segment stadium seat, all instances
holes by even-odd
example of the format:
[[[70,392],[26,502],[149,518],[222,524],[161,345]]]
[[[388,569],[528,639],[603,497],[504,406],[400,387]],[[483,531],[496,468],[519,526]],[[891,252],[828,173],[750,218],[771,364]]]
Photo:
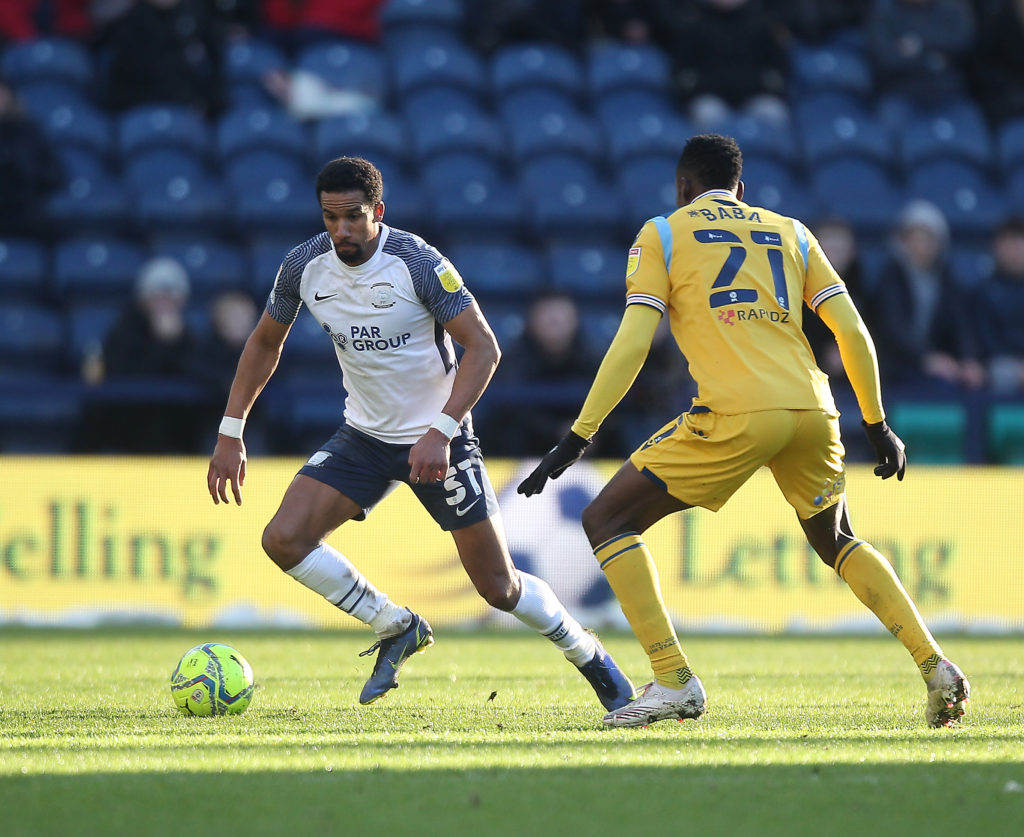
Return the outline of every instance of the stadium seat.
[[[1011,209],[1014,214],[1024,216],[1024,165],[1010,173],[1008,184],[1008,193],[1011,203]]]
[[[406,120],[400,115],[388,111],[369,114],[355,114],[324,119],[314,125],[312,146],[317,165],[340,156],[361,156],[376,162],[375,157],[382,155],[405,165],[410,157],[410,140]]]
[[[425,42],[408,47],[393,55],[391,69],[396,94],[403,99],[416,90],[425,87],[444,85],[459,88],[476,97],[482,96],[485,91],[486,75],[485,66],[479,56],[470,48],[458,43],[429,43]]]
[[[983,171],[968,163],[955,160],[934,160],[915,167],[908,173],[907,188],[910,195],[931,201],[943,212],[952,229],[956,230],[958,236],[970,238],[963,243],[984,243],[991,232],[1007,215],[1009,208],[1004,193],[989,180]]]
[[[548,268],[553,286],[578,294],[584,298],[624,296],[625,288],[626,248],[607,245],[596,245],[581,246],[566,244],[555,244],[547,250]]]
[[[815,167],[811,175],[812,193],[822,211],[826,214],[846,219],[860,233],[870,236],[887,235],[893,228],[897,214],[903,203],[902,195],[892,180],[886,168],[865,158],[847,158],[834,159]]]
[[[505,122],[514,158],[520,162],[536,155],[551,152],[562,152],[577,155],[593,162],[600,162],[605,152],[604,138],[602,128],[592,117],[586,116],[574,110],[546,110],[526,119],[515,119]]]
[[[498,109],[502,120],[506,125],[533,120],[538,120],[548,113],[569,113],[578,111],[577,105],[571,97],[554,88],[527,88],[516,90],[500,98]]]
[[[584,159],[563,154],[548,154],[532,158],[520,167],[520,180],[527,205],[528,219],[532,222],[534,234],[542,237],[551,242],[573,239],[580,243],[619,241],[629,235],[623,231],[624,222],[615,199],[614,191]]]
[[[994,145],[991,134],[980,108],[972,103],[962,101],[932,113],[924,114],[910,122],[902,133],[901,157],[905,167],[910,168],[935,160],[960,160],[984,168],[991,166],[994,158]]]
[[[576,57],[567,49],[558,45],[537,42],[509,44],[498,48],[490,61],[490,80],[492,93],[501,100],[518,89],[539,87],[556,90],[574,100],[582,99],[585,89],[585,78],[582,66]]]
[[[190,230],[204,234],[216,229],[224,223],[225,198],[220,179],[209,174],[200,159],[190,152],[174,148],[156,148],[136,154],[125,162],[125,177],[130,186],[133,203],[135,222],[148,229],[169,230]]]
[[[609,158],[618,166],[624,165],[631,159],[642,156],[665,154],[674,154],[677,159],[686,141],[693,132],[692,125],[684,118],[674,114],[645,113],[632,120],[617,118],[602,121],[606,133]]]
[[[523,218],[521,198],[513,186],[504,176],[501,169],[488,158],[477,154],[456,152],[438,156],[428,161],[421,167],[422,185],[429,202],[431,219],[442,233],[455,230],[487,234],[492,237],[506,237],[513,234],[520,227]]]
[[[677,209],[676,200],[676,182],[675,173],[679,155],[660,154],[634,158],[618,169],[618,182],[619,204],[626,208],[631,227],[638,231],[643,223],[653,216],[669,214]]]
[[[887,408],[893,426],[897,428],[900,436],[907,446],[907,454],[912,462],[924,464],[956,464],[964,462],[964,442],[967,420],[965,407],[959,403],[898,402]]]
[[[92,61],[87,48],[77,41],[59,37],[46,37],[10,44],[4,52],[2,63],[2,76],[16,88],[25,83],[39,81],[61,81],[85,88],[90,84],[94,76]]]
[[[247,259],[239,247],[208,236],[161,236],[153,242],[152,249],[153,255],[174,258],[187,270],[191,285],[191,299],[200,302],[207,300],[224,291],[239,290],[248,291]]]
[[[265,300],[272,288],[277,274],[286,256],[291,249],[302,242],[292,237],[274,236],[261,236],[250,239],[247,247],[249,284],[250,292],[259,300]]]
[[[397,173],[391,173],[384,180],[383,198],[386,206],[385,223],[392,226],[419,234],[427,234],[433,208],[424,204],[425,189],[417,182]]]
[[[795,43],[790,50],[790,62],[792,97],[795,99],[814,92],[836,91],[867,98],[872,94],[874,81],[870,63],[864,53],[847,45],[829,44],[811,46]]]
[[[734,137],[740,145],[744,155],[773,158],[788,165],[796,165],[800,162],[801,138],[797,130],[790,124],[781,124],[745,113],[741,113],[729,121],[723,129],[726,134]]]
[[[66,182],[82,175],[90,178],[101,177],[109,177],[111,173],[111,166],[106,156],[97,152],[81,147],[64,145],[54,148],[55,154],[60,163],[62,177]]]
[[[45,120],[51,112],[62,106],[78,107],[83,106],[96,107],[88,89],[84,89],[72,83],[54,80],[45,80],[24,83],[17,88],[18,99],[24,109],[39,121]]]
[[[308,173],[302,162],[288,153],[272,149],[253,149],[238,154],[223,163],[221,171],[230,186],[242,187],[248,182],[259,181],[263,182],[276,178],[297,182],[307,177]],[[315,199],[313,192],[313,180],[308,183],[311,199]]]
[[[485,155],[497,161],[503,161],[507,152],[504,132],[496,119],[480,110],[474,109],[437,114],[434,118],[417,123],[412,135],[412,142],[417,160],[421,163],[437,155],[455,151],[465,151]]]
[[[300,50],[296,57],[295,68],[314,74],[332,86],[364,96],[374,102],[384,101],[388,95],[388,73],[383,51],[373,46],[357,42],[337,40],[316,42]]]
[[[11,373],[20,372],[38,374],[59,372],[62,364],[66,329],[63,316],[58,310],[42,304],[6,302],[0,309],[0,371]]]
[[[457,27],[463,21],[463,0],[388,0],[382,6],[380,13],[381,24],[387,30],[404,26],[417,27],[425,25],[435,25],[451,28]]]
[[[476,295],[488,298],[507,298],[521,301],[524,295],[534,292],[547,284],[546,269],[543,261],[532,248],[517,244],[466,242],[449,247],[446,253],[463,277],[469,290]]]
[[[0,237],[0,284],[5,300],[18,299],[42,302],[48,294],[49,264],[49,251],[45,246],[29,238]]]
[[[271,72],[288,70],[290,61],[276,45],[264,40],[252,37],[228,42],[225,52],[224,65],[227,95],[232,108],[269,106],[274,104],[274,98],[265,85],[265,79]]]
[[[497,339],[502,350],[507,350],[522,335],[525,325],[525,315],[526,307],[521,299],[514,302],[507,302],[496,300],[483,300],[482,310]]]
[[[799,123],[799,132],[803,145],[805,161],[809,170],[833,159],[847,157],[861,157],[887,167],[894,163],[893,139],[882,121],[861,107],[852,107],[847,110],[836,109],[824,118],[804,112]]]
[[[586,70],[589,89],[592,101],[596,104],[609,94],[622,91],[627,93],[639,90],[651,90],[660,94],[670,94],[673,86],[670,60],[663,50],[653,45],[633,45],[612,41],[603,41],[593,44],[588,50]]]
[[[135,107],[121,115],[118,121],[118,134],[119,146],[122,157],[155,148],[172,148],[185,150],[202,157],[209,153],[211,142],[209,129],[201,113],[188,107],[162,103]]]
[[[67,342],[65,347],[66,363],[71,369],[80,369],[86,356],[99,352],[106,337],[119,315],[129,295],[120,300],[112,300],[103,304],[98,304],[85,300],[78,303],[68,311],[69,320]]]
[[[50,142],[57,146],[70,145],[85,148],[99,154],[107,154],[112,147],[114,132],[111,120],[107,115],[90,104],[83,101],[60,104],[51,108],[35,110],[38,105],[28,102],[26,107]]]
[[[119,238],[98,235],[68,239],[57,244],[54,253],[54,293],[65,306],[88,302],[121,303],[131,297],[135,280],[146,254],[138,244]]]
[[[261,175],[247,178],[232,177],[229,211],[236,233],[249,236],[270,233],[292,232],[297,238],[297,243],[323,230],[322,216],[314,194],[312,184],[307,177],[289,177],[265,172]]]
[[[1007,403],[992,405],[989,409],[987,431],[987,453],[990,462],[1002,465],[1024,465],[1024,405]]]
[[[137,188],[173,176],[199,177],[205,173],[206,168],[202,159],[186,148],[149,148],[129,156],[123,162],[123,173],[128,183]]]
[[[67,180],[63,189],[50,197],[47,203],[47,215],[56,230],[72,230],[77,233],[110,233],[117,234],[127,230],[133,223],[129,192],[120,180],[105,174],[78,174]]]
[[[788,167],[771,158],[745,157],[742,176],[745,188],[744,201],[751,205],[761,207],[805,220],[816,217],[819,207],[805,184],[796,179]]]
[[[305,131],[301,125],[280,108],[266,107],[232,109],[222,116],[216,127],[216,141],[218,153],[223,163],[230,163],[234,156],[244,151],[262,149],[275,150],[288,153],[302,160],[307,160],[309,147]]]
[[[419,126],[450,113],[478,113],[482,111],[481,103],[473,94],[459,87],[450,85],[432,85],[418,88],[401,99],[400,109],[407,122],[410,132],[415,132]]]
[[[950,249],[949,256],[952,271],[958,283],[966,287],[975,287],[990,276],[994,268],[994,260],[990,247],[982,245],[976,246],[959,245],[954,241]]]
[[[1005,175],[1024,167],[1024,116],[1004,122],[998,129],[997,140],[1000,160]]]

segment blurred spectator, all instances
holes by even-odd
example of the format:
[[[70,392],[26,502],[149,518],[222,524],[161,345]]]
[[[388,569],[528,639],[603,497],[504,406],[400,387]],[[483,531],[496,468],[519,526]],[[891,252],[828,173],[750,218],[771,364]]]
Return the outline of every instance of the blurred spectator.
[[[906,105],[928,108],[945,104],[966,94],[966,84],[961,65],[965,62],[974,40],[975,26],[973,10],[968,0],[874,0],[867,19],[870,55],[883,95],[892,97],[891,106],[900,107]]]
[[[981,18],[969,66],[973,94],[994,126],[1015,117],[1024,116],[1024,0],[1005,0]]]
[[[517,341],[504,350],[493,385],[488,391],[486,415],[496,414],[490,428],[485,424],[480,433],[483,444],[495,453],[515,456],[532,455],[568,429],[576,415],[599,363],[599,356],[587,341],[581,328],[578,308],[572,296],[560,291],[547,291],[537,296],[529,306],[523,333]]]
[[[225,93],[221,69],[224,29],[211,4],[200,0],[136,0],[135,4],[122,14],[110,20],[100,34],[98,46],[105,72],[107,103],[116,111],[151,102],[171,102],[193,107],[209,115],[217,114],[224,106]]]
[[[979,361],[973,321],[963,295],[951,272],[947,258],[949,231],[943,214],[931,203],[921,200],[910,202],[901,214],[890,257],[881,272],[872,301],[869,322],[873,325],[882,378],[903,389],[907,395],[947,394],[957,388],[976,389],[984,384],[984,369]]]
[[[84,411],[76,447],[81,452],[195,453],[201,450],[207,416],[188,382],[196,360],[196,340],[186,321],[185,312],[190,290],[187,273],[177,260],[159,256],[143,264],[136,282],[134,299],[126,305],[103,342],[101,358],[89,358],[82,372],[86,382],[97,387]]]
[[[307,45],[326,38],[345,38],[372,43],[378,42],[381,34],[380,23],[380,10],[383,0],[262,0],[265,23],[288,50],[294,52]]]
[[[648,0],[586,0],[586,21],[590,37],[611,39],[634,45],[646,44],[656,42],[661,24],[664,3]]]
[[[824,253],[845,283],[851,297],[864,317],[868,318],[865,290],[865,278],[854,228],[845,220],[840,218],[827,218],[814,225],[812,230]],[[846,375],[834,336],[818,316],[808,310],[804,312],[804,331],[810,345],[819,368],[832,378],[833,382],[845,380]],[[868,322],[869,331],[873,331],[872,323]]]
[[[586,34],[582,0],[560,0],[554,3],[547,0],[465,0],[467,36],[472,46],[487,54],[508,44],[535,41],[554,42],[572,51],[582,48]]]
[[[777,3],[778,12],[789,33],[803,43],[826,43],[838,34],[858,32],[862,28],[866,12],[865,0],[782,0]]]
[[[92,5],[100,0],[3,0],[0,4],[0,44],[5,42],[29,40],[47,35],[81,38],[87,37],[92,32]]]
[[[263,83],[272,96],[279,101],[294,119],[301,121],[311,121],[330,117],[373,112],[380,103],[373,97],[359,90],[343,88],[330,83],[315,73],[300,69],[274,69],[264,76]]]
[[[995,233],[992,244],[993,272],[981,287],[976,300],[976,318],[983,355],[986,361],[991,389],[995,394],[1003,396],[1024,394],[1024,279],[1024,219],[1016,217],[1005,221]]]
[[[49,233],[45,217],[45,205],[47,196],[59,183],[61,176],[60,165],[47,140],[34,122],[27,118],[13,90],[0,79],[0,185],[0,234],[41,237]]]
[[[788,121],[789,112],[786,98],[788,60],[783,43],[785,32],[780,22],[768,12],[762,0],[698,0],[680,7],[666,20],[662,30],[663,45],[674,57],[681,95],[688,104],[690,118],[700,130],[716,129],[738,109],[769,122],[782,123]]]

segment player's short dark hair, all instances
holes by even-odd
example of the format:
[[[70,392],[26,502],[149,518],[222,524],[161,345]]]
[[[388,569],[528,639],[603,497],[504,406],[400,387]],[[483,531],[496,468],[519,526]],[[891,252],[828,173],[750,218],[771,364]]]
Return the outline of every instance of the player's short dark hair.
[[[690,138],[686,144],[680,157],[676,170],[677,178],[683,177],[694,180],[706,189],[733,189],[739,182],[742,170],[742,154],[737,142],[731,137],[717,134],[702,134]]]
[[[368,160],[356,157],[341,157],[332,160],[325,164],[318,174],[316,180],[316,192],[318,200],[322,192],[332,193],[359,190],[363,192],[369,204],[374,206],[382,201],[383,191],[383,184],[381,172]]]

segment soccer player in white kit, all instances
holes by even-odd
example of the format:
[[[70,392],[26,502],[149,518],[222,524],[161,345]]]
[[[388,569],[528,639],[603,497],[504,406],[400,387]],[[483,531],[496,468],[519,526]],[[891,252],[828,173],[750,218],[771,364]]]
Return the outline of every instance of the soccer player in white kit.
[[[304,302],[333,342],[347,395],[342,426],[309,459],[294,478],[262,536],[263,549],[283,571],[376,631],[378,658],[358,700],[366,705],[397,686],[397,672],[408,658],[434,642],[426,619],[393,602],[324,538],[345,522],[362,519],[398,482],[406,482],[441,528],[451,532],[462,563],[478,592],[493,607],[507,611],[551,640],[589,681],[606,710],[618,708],[634,698],[634,687],[595,637],[572,618],[544,580],[515,569],[510,557],[495,497],[473,431],[470,411],[485,389],[501,355],[492,331],[454,266],[418,236],[383,225],[382,178],[375,166],[361,158],[342,157],[328,162],[317,176],[316,189],[326,230],[290,251],[280,268],[264,312],[241,354],[208,472],[208,487],[214,502],[228,502],[228,487],[239,505],[247,455],[242,436],[246,416],[275,369],[290,328]],[[453,340],[465,349],[457,363]]]

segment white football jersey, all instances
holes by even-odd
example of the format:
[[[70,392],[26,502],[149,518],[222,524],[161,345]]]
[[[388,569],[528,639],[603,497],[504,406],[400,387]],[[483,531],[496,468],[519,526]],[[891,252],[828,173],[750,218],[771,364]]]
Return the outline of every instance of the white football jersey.
[[[286,255],[267,302],[267,312],[280,323],[293,324],[304,302],[333,342],[347,394],[343,416],[347,424],[382,441],[395,444],[414,444],[429,428],[449,399],[457,365],[453,342],[441,325],[471,306],[473,299],[450,261],[416,235],[381,224],[381,240],[371,259],[355,268],[341,262],[326,231],[303,243]]]

